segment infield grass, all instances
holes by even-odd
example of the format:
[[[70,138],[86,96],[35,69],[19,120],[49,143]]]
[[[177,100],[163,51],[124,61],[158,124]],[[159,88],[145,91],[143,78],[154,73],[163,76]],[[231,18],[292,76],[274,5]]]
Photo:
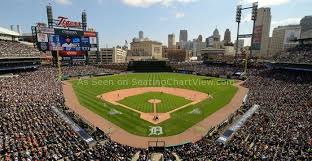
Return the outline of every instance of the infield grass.
[[[152,99],[156,99],[161,100],[161,103],[157,104],[156,108],[158,113],[165,113],[192,102],[192,101],[186,99],[182,97],[177,96],[159,92],[149,92],[137,95],[128,97],[118,102],[120,103],[136,110],[147,113],[153,113],[153,104],[149,103],[148,101]]]
[[[162,127],[164,134],[160,136],[169,136],[179,134],[210,115],[229,103],[237,91],[237,87],[233,86],[234,80],[225,80],[225,79],[183,74],[171,73],[138,73],[134,74],[125,74],[99,77],[83,80],[72,80],[73,87],[80,102],[83,106],[87,108],[110,121],[120,127],[133,134],[143,136],[148,136],[150,127],[155,125],[141,119],[138,113],[132,111],[119,106],[110,104],[96,97],[97,96],[104,93],[121,89],[124,89],[140,87],[168,87],[189,89],[209,94],[214,97],[203,101],[195,105],[191,105],[175,112],[171,114],[171,118],[157,125]],[[185,102],[180,99],[169,98],[173,96],[171,94],[170,97],[163,98],[165,103],[172,104],[159,109],[163,111],[167,111],[175,108],[174,105],[179,105]],[[150,95],[145,93],[139,101],[138,98],[128,98],[126,102],[134,106],[146,102],[145,100],[149,97],[154,97],[155,93]],[[111,109],[114,109],[123,113],[119,115],[110,115]],[[195,114],[191,112],[195,109],[200,112]]]

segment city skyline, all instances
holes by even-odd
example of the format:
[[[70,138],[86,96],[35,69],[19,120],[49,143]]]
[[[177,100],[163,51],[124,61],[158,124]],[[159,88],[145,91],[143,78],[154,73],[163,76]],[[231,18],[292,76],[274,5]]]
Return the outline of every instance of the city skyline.
[[[217,2],[209,0],[205,1],[201,0],[156,0],[146,1],[138,0],[134,1],[128,0],[94,0],[87,2],[79,0],[63,0],[47,1],[31,0],[32,4],[28,1],[16,0],[5,0],[1,6],[0,15],[5,15],[10,12],[10,17],[4,17],[0,18],[0,26],[8,28],[11,25],[21,25],[23,32],[30,32],[30,26],[38,22],[46,22],[46,15],[45,6],[50,3],[52,4],[54,17],[61,16],[66,16],[75,21],[80,21],[81,11],[85,9],[87,11],[89,27],[94,27],[99,33],[100,43],[101,47],[123,45],[125,41],[131,42],[132,38],[137,37],[138,31],[144,31],[145,36],[153,40],[160,41],[164,45],[168,44],[167,39],[169,34],[174,33],[179,40],[179,31],[185,29],[188,31],[188,40],[196,39],[199,35],[203,35],[203,40],[211,35],[217,26],[223,41],[224,31],[229,28],[231,32],[232,43],[236,38],[236,30],[235,15],[236,5],[241,4],[251,4],[253,0],[239,0],[230,2],[225,0],[221,0]],[[297,24],[306,15],[311,14],[311,9],[308,7],[312,2],[307,0],[280,0],[271,2],[267,0],[259,0],[260,7],[265,6],[271,7],[272,13],[271,34],[274,28],[280,25]],[[252,25],[249,16],[250,12],[245,12],[242,17],[242,33],[246,33],[251,32]],[[9,9],[16,7],[17,11],[11,12]],[[295,12],[300,8],[300,13]],[[207,18],[207,22],[202,20]]]

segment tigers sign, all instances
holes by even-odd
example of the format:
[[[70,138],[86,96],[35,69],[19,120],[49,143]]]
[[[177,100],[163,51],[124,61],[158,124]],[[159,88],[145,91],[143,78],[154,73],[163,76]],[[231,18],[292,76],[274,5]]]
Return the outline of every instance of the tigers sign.
[[[68,28],[72,27],[73,28],[81,28],[81,22],[79,22],[69,21],[67,17],[59,16],[57,20],[55,20],[55,22],[56,26],[61,27]]]

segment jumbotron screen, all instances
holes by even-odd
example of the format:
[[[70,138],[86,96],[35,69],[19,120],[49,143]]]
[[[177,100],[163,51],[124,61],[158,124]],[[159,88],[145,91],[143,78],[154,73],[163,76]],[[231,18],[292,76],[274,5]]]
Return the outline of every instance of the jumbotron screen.
[[[75,37],[56,35],[51,35],[50,38],[50,46],[52,50],[71,51],[89,51],[91,47],[91,43],[89,42],[94,41],[93,38],[87,37]],[[95,43],[93,42],[92,42],[93,45]]]
[[[55,50],[62,51],[96,51],[98,46],[97,39],[97,33],[95,32],[90,32],[77,30],[59,29],[51,29],[50,28],[49,33],[38,33],[37,36],[39,47],[40,49],[44,50],[57,51]],[[49,46],[48,48],[44,46]]]

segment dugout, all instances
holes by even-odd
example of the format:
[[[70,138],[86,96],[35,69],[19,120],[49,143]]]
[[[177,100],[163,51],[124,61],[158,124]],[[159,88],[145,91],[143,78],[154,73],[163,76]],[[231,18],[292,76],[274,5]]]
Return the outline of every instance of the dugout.
[[[166,147],[165,141],[148,141],[148,148],[149,152],[156,153],[163,153],[165,150],[165,145]]]

